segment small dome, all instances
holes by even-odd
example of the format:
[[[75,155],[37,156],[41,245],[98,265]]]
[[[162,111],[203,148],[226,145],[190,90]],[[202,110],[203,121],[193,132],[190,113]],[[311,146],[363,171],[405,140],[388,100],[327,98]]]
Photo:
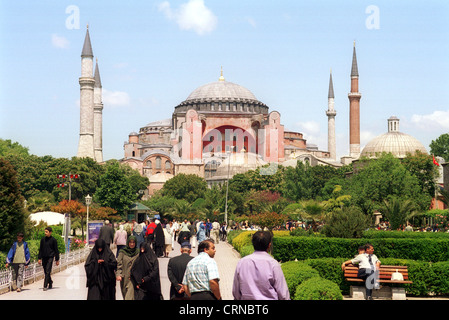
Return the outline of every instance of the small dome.
[[[369,142],[361,152],[361,156],[371,157],[372,158],[383,152],[391,153],[398,158],[405,158],[408,153],[415,154],[417,150],[423,153],[427,154],[426,148],[415,138],[405,133],[399,132],[399,119],[394,116],[388,119],[388,132],[373,139]]]
[[[198,101],[221,101],[225,100],[234,101],[258,101],[252,92],[245,88],[237,84],[231,82],[223,81],[219,81],[211,83],[201,86],[196,89],[187,97],[186,102],[193,100]]]

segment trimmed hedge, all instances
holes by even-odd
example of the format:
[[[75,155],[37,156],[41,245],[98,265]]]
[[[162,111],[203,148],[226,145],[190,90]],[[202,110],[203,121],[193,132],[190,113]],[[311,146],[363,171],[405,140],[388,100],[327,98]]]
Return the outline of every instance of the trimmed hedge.
[[[334,257],[346,257],[348,259],[354,256],[357,252],[358,247],[367,243],[371,243],[375,249],[375,253],[382,261],[382,258],[395,258],[437,262],[449,260],[449,239],[395,239],[391,238],[369,239],[364,238],[358,239],[328,238],[312,237],[274,237],[273,242],[273,255],[276,260],[281,261],[301,260]]]
[[[313,277],[300,284],[297,288],[293,300],[343,300],[343,296],[340,289],[337,284],[329,280],[319,277]]]
[[[426,296],[430,294],[443,295],[449,295],[449,261],[433,263],[422,261],[402,259],[384,258],[380,261],[385,265],[405,265],[408,267],[409,279],[414,283],[401,285],[397,284],[388,284],[391,286],[400,286],[406,289],[407,295],[414,296]],[[320,259],[310,259],[300,262],[308,265],[318,272],[320,277],[332,281],[338,285],[343,294],[349,294],[350,286],[355,284],[345,280],[343,271],[341,269],[341,265],[345,258],[322,258]]]
[[[439,232],[415,232],[393,231],[368,230],[363,233],[363,238],[367,238],[371,239],[378,238],[406,238],[413,239],[420,238],[420,239],[424,238],[428,238],[449,239],[449,233]]]

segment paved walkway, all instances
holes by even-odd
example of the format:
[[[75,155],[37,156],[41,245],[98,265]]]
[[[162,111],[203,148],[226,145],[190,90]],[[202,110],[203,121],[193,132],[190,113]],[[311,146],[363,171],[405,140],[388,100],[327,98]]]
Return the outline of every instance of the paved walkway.
[[[0,300],[85,300],[87,296],[86,277],[83,262],[60,272],[52,274],[53,284],[53,289],[44,292],[42,288],[43,284],[43,279],[37,281],[23,287],[20,293],[13,291],[0,295]],[[215,259],[219,268],[221,293],[224,300],[233,300],[232,291],[232,285],[235,268],[239,259],[239,255],[229,243],[220,241],[216,246],[216,252]],[[158,258],[159,262],[161,285],[162,292],[164,299],[169,300],[170,283],[167,274],[167,267],[169,258]],[[173,250],[168,257],[174,257],[180,254],[180,245],[176,242]],[[120,288],[119,283],[117,283],[116,292],[116,300],[123,300]],[[197,256],[197,248],[192,248],[192,256]]]

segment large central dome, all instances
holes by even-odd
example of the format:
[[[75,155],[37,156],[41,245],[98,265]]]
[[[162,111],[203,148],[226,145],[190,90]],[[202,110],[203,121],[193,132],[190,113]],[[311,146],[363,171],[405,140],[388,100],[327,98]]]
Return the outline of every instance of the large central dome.
[[[242,86],[225,80],[222,73],[218,81],[203,85],[194,90],[185,100],[175,107],[175,113],[184,113],[191,109],[201,112],[236,113],[261,114],[268,114],[268,107],[257,99],[251,91]]]
[[[258,101],[252,92],[244,87],[234,83],[225,81],[217,81],[199,87],[190,94],[185,101],[224,101],[228,100],[231,101],[254,102]]]

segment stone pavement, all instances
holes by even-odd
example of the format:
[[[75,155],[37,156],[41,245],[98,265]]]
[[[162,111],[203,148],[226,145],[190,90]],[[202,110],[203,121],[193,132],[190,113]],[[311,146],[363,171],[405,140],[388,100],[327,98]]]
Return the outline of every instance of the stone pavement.
[[[68,268],[68,269],[52,274],[53,284],[53,288],[44,292],[42,288],[43,284],[43,279],[27,285],[23,287],[20,293],[13,291],[0,295],[0,300],[84,300],[87,298],[86,277],[83,263]],[[229,243],[220,241],[216,246],[216,252],[215,259],[219,268],[220,280],[220,288],[223,300],[233,300],[232,291],[232,285],[235,268],[240,258],[238,254]],[[167,267],[169,258],[159,258],[159,264],[162,294],[165,300],[169,300],[169,295],[170,283],[167,274]],[[180,245],[176,242],[174,246],[174,250],[169,254],[169,257],[174,257],[180,254]],[[117,300],[123,300],[119,284],[117,281],[116,294]],[[197,248],[192,248],[192,256],[197,256]]]

